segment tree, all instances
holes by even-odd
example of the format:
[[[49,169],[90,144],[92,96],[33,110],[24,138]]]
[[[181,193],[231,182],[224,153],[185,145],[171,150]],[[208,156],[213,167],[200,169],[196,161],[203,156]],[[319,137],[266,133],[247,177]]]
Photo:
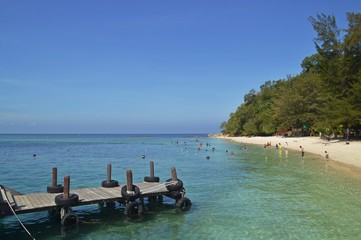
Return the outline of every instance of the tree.
[[[318,65],[320,73],[323,79],[325,84],[324,88],[329,88],[331,91],[339,93],[342,92],[342,86],[340,86],[341,72],[341,59],[342,53],[340,40],[339,39],[341,30],[337,27],[336,18],[332,15],[318,14],[316,19],[310,16],[309,20],[317,33],[317,37],[314,40],[315,46],[319,56],[318,59]]]
[[[337,26],[335,16],[317,15],[317,19],[310,17],[310,21],[318,35],[314,40],[319,57],[317,65],[319,67],[322,87],[322,96],[324,104],[321,114],[322,121],[319,121],[317,125],[326,125],[330,128],[336,129],[341,125],[347,128],[357,123],[358,112],[353,110],[358,108],[350,98],[354,94],[352,89],[361,79],[357,77],[361,67],[361,14],[348,13],[347,16],[349,23],[344,40],[340,40],[340,30]]]
[[[320,58],[320,54],[317,53],[305,58],[304,59],[301,64],[301,66],[303,70],[303,72],[307,72],[320,73],[320,68],[319,64]]]
[[[351,84],[356,81],[361,81],[359,76],[361,69],[361,13],[347,13],[348,29],[345,29],[346,34],[344,38],[343,48],[344,56],[344,69],[343,73],[346,77],[346,80]]]
[[[294,77],[286,82],[279,90],[278,97],[275,99],[273,107],[275,117],[280,123],[278,126],[278,130],[289,130],[293,128],[302,128],[305,124],[309,126],[314,124],[322,107],[323,100],[320,97],[320,83],[318,75],[311,73],[304,73],[295,77]]]

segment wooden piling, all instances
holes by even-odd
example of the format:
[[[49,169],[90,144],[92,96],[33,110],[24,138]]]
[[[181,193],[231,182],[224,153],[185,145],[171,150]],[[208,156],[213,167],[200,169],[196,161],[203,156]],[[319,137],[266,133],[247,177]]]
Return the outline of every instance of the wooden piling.
[[[154,162],[152,161],[150,161],[150,177],[154,177]]]
[[[132,172],[129,168],[126,173],[126,181],[127,191],[133,191],[133,181]]]
[[[177,179],[177,175],[176,168],[174,167],[171,168],[171,173],[172,181],[177,181],[178,177]]]
[[[65,176],[64,179],[64,186],[63,195],[63,199],[68,199],[70,194],[70,176]]]
[[[108,164],[107,167],[107,180],[106,178],[108,184],[109,182],[110,184],[111,178],[111,171],[112,169],[111,164]]]
[[[56,187],[57,185],[57,169],[55,166],[52,170],[52,187]]]

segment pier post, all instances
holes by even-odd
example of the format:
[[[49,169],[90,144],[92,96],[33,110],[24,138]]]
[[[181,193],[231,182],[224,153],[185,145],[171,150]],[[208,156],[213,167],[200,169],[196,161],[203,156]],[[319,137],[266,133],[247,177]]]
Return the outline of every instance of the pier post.
[[[132,192],[133,190],[133,181],[132,172],[129,168],[126,173],[126,182],[127,190],[128,192]]]
[[[61,206],[61,218],[63,222],[63,218],[67,218],[66,215],[67,213],[71,212],[71,208],[70,207],[78,204],[79,200],[79,196],[76,194],[71,194],[70,191],[70,176],[64,176],[64,181],[63,194],[62,194],[55,196],[55,204]]]
[[[171,173],[172,181],[177,181],[178,180],[177,175],[176,168],[174,167],[171,168]]]
[[[52,186],[55,187],[57,186],[57,169],[55,166],[52,170]]]
[[[154,177],[154,162],[152,161],[150,161],[150,177]]]
[[[176,169],[177,168],[173,167],[171,169],[171,178],[166,181],[166,182],[170,182],[170,185],[167,185],[166,187],[169,191],[174,192],[175,192],[178,197],[179,194],[177,192],[183,191],[183,184],[182,180],[178,179]]]
[[[63,192],[63,187],[62,185],[58,185],[57,182],[57,169],[58,168],[54,167],[52,169],[52,182],[51,186],[47,186],[47,192],[50,193],[59,193]]]
[[[114,180],[111,179],[111,175],[112,167],[110,163],[107,166],[107,173],[106,180],[102,181],[102,187],[111,188],[119,186],[119,185],[118,181]]]
[[[107,180],[106,178],[108,184],[109,182],[110,184],[111,178],[111,172],[112,168],[111,164],[108,164],[107,167]]]
[[[64,186],[63,199],[68,199],[70,194],[70,176],[65,176],[64,179]]]
[[[160,180],[160,178],[155,176],[154,175],[154,162],[152,161],[150,161],[150,176],[145,176],[144,179],[145,182],[159,182]]]

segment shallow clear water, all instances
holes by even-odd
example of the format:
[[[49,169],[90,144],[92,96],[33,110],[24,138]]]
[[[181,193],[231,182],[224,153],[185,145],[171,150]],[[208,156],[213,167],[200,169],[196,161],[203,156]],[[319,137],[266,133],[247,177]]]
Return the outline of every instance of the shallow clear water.
[[[327,162],[318,156],[307,154],[302,158],[298,152],[290,151],[277,151],[273,148],[250,145],[247,150],[238,148],[242,145],[219,139],[179,135],[0,135],[0,183],[23,193],[46,192],[46,186],[51,184],[51,169],[56,166],[58,170],[58,181],[62,182],[62,176],[71,175],[71,188],[90,187],[99,186],[106,177],[106,165],[112,163],[112,178],[125,184],[125,171],[132,168],[134,182],[141,182],[145,176],[149,175],[149,161],[155,161],[155,175],[160,177],[162,182],[170,177],[170,168],[175,165],[179,179],[183,180],[187,193],[193,204],[188,212],[178,212],[174,207],[174,200],[164,197],[164,203],[153,207],[146,203],[147,215],[138,219],[128,219],[123,213],[123,207],[118,204],[113,207],[100,208],[97,204],[73,208],[80,218],[80,225],[62,229],[59,219],[49,216],[48,212],[41,212],[19,215],[21,220],[36,239],[283,239],[359,239],[361,235],[361,175],[358,170],[331,162]],[[0,219],[0,239],[31,239],[13,216]],[[199,147],[200,142],[211,144]],[[210,151],[214,147],[216,151]]]

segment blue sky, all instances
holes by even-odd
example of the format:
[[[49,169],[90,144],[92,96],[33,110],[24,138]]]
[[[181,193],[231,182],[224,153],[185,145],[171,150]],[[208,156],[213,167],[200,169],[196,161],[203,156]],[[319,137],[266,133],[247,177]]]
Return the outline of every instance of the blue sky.
[[[361,12],[361,0],[278,0],[270,0],[180,1],[158,0],[122,1],[24,1],[0,0],[0,133],[210,133],[219,132],[219,126],[243,101],[243,96],[252,89],[258,90],[265,81],[283,79],[289,74],[295,75],[301,72],[300,64],[305,57],[315,53],[313,39],[316,35],[307,18],[318,13],[334,14],[340,27],[347,27],[346,12]]]

